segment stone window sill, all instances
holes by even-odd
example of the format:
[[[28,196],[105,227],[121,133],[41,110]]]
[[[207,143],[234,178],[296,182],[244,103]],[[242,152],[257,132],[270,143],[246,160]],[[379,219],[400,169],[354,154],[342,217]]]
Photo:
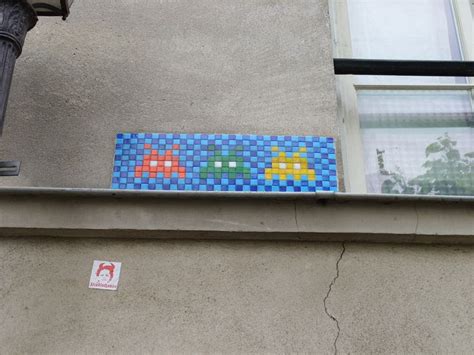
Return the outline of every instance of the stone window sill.
[[[329,241],[333,242],[350,241],[402,243],[431,243],[474,244],[474,197],[407,196],[381,195],[359,195],[340,193],[280,193],[276,194],[242,193],[147,192],[100,189],[16,188],[0,188],[0,236],[110,237],[119,238],[279,240]]]

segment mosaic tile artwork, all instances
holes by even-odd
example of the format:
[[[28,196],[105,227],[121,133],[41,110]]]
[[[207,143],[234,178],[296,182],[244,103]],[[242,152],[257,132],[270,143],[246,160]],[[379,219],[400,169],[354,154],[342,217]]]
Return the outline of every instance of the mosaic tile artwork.
[[[112,189],[189,191],[234,191],[257,192],[300,192],[337,191],[337,177],[335,143],[333,138],[306,136],[272,136],[229,134],[176,134],[142,133],[118,133],[116,140],[115,156]]]

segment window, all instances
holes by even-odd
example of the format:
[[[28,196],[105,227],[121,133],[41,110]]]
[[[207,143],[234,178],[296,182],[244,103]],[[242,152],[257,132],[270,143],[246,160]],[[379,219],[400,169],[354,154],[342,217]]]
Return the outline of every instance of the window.
[[[345,179],[346,189],[351,192],[457,195],[474,195],[474,138],[473,85],[472,78],[450,77],[351,76],[337,77],[338,94],[341,105],[339,111],[344,127],[343,142]],[[472,18],[469,0],[335,0],[331,2],[336,57],[372,59],[429,60],[472,60]]]

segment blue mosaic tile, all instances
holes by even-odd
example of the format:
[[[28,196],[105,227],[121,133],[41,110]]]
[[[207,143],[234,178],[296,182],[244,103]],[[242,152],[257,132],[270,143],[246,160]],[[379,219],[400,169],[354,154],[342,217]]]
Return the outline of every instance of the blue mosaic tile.
[[[179,134],[147,133],[119,133],[116,138],[115,155],[112,182],[112,189],[153,190],[194,191],[282,192],[299,192],[338,191],[338,185],[335,143],[333,138],[327,137],[299,136],[273,136],[230,134]]]

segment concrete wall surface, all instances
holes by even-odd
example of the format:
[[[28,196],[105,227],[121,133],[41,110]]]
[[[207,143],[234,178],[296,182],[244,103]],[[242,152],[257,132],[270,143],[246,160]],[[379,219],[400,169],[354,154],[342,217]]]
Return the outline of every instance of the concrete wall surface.
[[[76,0],[67,21],[43,17],[28,35],[23,53],[17,62],[3,136],[0,140],[0,158],[6,160],[22,160],[21,177],[0,179],[0,185],[8,186],[110,187],[114,149],[114,136],[119,132],[223,133],[307,135],[328,135],[339,139],[327,0],[162,0]]]
[[[81,353],[234,352],[305,352],[323,354],[339,353],[367,354],[374,353],[436,353],[465,354],[474,352],[473,334],[474,248],[466,246],[419,246],[315,243],[211,242],[136,240],[25,238],[0,240],[0,320],[0,354],[56,353]],[[118,292],[87,289],[93,259],[122,261],[122,274]]]
[[[290,242],[170,241],[151,240],[26,237],[0,237],[0,354],[28,354],[202,352],[281,353],[285,352],[336,353],[473,353],[474,248],[467,246],[416,246]],[[22,160],[21,176],[0,178],[0,186],[110,187],[115,135],[120,131],[287,134],[329,135],[339,139],[327,0],[76,0],[69,21],[42,18],[27,38],[23,54],[17,62],[3,136],[0,140],[0,160]],[[52,210],[37,202],[30,215],[19,207],[26,199],[14,195],[0,218],[0,228],[25,228],[34,222],[55,230],[72,223],[85,228],[98,219],[85,206],[71,203]],[[259,213],[283,228],[306,232],[310,225],[329,226],[332,215],[316,221],[320,208],[301,209],[294,203],[283,213],[292,222],[288,224],[268,209]],[[87,288],[94,259],[123,262],[122,275],[118,292],[91,290]],[[395,206],[397,213],[390,211],[385,215],[402,230],[413,240],[418,232],[436,236],[440,229],[424,229],[423,218],[434,213]],[[197,225],[207,221],[190,210],[152,214],[126,201],[129,211],[139,211],[137,221],[176,223],[173,230],[183,229],[183,217]],[[206,228],[228,227],[237,219],[250,215],[256,206],[233,216],[227,212],[243,205],[236,203],[228,211],[213,205]],[[371,220],[338,214],[346,233],[354,233],[354,226],[370,226]],[[126,221],[113,207],[104,211],[128,237],[135,237]],[[264,229],[257,213],[245,222]],[[467,216],[460,229],[466,230],[469,222]],[[110,236],[114,228],[106,226]]]

